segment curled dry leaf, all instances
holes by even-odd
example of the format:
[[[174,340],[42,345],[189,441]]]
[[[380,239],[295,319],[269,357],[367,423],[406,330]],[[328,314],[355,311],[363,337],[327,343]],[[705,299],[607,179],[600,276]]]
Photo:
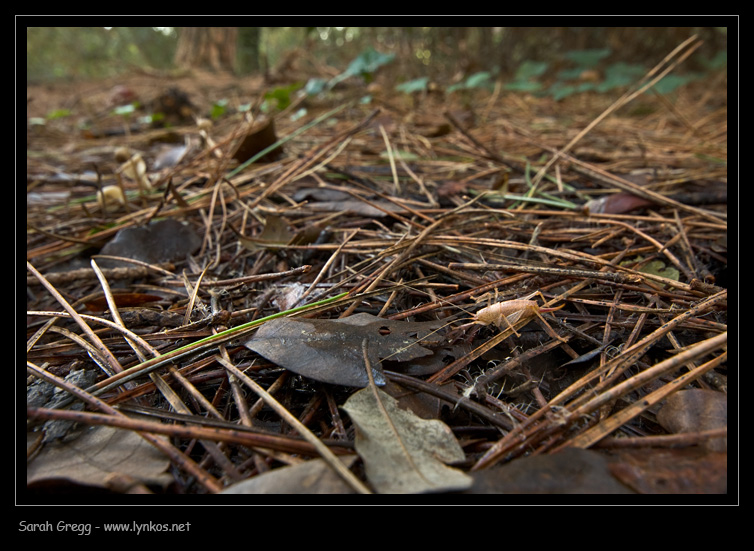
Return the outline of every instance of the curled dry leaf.
[[[273,119],[268,119],[249,125],[245,135],[238,145],[232,157],[241,163],[246,161],[270,147],[278,141],[277,138]],[[282,157],[282,147],[278,148],[267,153],[258,159],[258,162],[272,162]]]
[[[259,236],[252,238],[243,235],[231,225],[230,226],[239,239],[242,245],[250,251],[256,251],[264,249],[274,251],[284,247],[292,242],[294,235],[290,230],[287,223],[283,218],[273,215],[269,215],[266,220],[264,228]]]

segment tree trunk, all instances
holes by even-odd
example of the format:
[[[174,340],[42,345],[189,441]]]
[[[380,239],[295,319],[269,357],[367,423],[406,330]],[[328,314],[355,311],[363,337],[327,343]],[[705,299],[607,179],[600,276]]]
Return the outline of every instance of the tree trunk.
[[[261,32],[261,27],[242,27],[239,32],[238,39],[238,74],[249,74],[258,73],[262,67],[261,66],[260,42]]]
[[[181,29],[176,51],[175,62],[179,68],[194,68],[205,69],[217,72],[222,71],[234,72],[235,67],[238,27],[185,27]]]

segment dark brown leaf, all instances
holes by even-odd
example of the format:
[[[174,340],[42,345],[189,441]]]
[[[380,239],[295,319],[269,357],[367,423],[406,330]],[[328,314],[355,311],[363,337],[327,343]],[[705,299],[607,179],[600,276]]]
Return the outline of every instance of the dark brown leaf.
[[[169,217],[168,219],[153,222],[144,227],[131,227],[120,230],[113,239],[104,246],[100,252],[104,255],[118,256],[138,260],[152,264],[181,260],[196,250],[201,244],[201,240],[189,226]],[[106,268],[133,265],[117,261],[103,259],[97,262],[101,268]]]
[[[368,383],[362,350],[362,340],[367,338],[369,358],[377,385],[385,385],[385,378],[378,368],[381,358],[401,362],[428,355],[433,353],[419,344],[441,326],[443,322],[406,322],[386,320],[366,313],[362,313],[342,319],[333,320],[282,318],[266,322],[245,345],[269,360],[296,373],[324,382],[348,386],[365,387]]]
[[[727,490],[727,453],[708,452],[698,447],[679,449],[653,449],[623,450],[611,461],[610,470],[622,482],[640,493],[649,494],[725,494]]]
[[[254,156],[275,143],[277,140],[273,118],[250,126],[246,134],[239,144],[232,157],[241,163],[250,159]],[[283,150],[279,147],[258,159],[259,162],[271,162],[280,158]]]
[[[569,448],[553,454],[530,457],[515,460],[505,465],[473,473],[474,483],[468,493],[533,494],[627,494],[632,492],[616,480],[610,472],[606,458],[597,452],[586,450]]]

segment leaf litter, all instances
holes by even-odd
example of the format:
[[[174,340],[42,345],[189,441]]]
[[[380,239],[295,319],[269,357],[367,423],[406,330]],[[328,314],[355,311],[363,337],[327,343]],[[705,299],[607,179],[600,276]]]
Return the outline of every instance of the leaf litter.
[[[464,96],[373,96],[373,104],[345,100],[336,108],[312,95],[305,118],[275,117],[275,137],[286,141],[278,159],[239,165],[233,153],[252,125],[230,109],[212,125],[79,135],[66,118],[28,127],[27,260],[35,269],[27,280],[27,369],[34,379],[42,370],[62,378],[81,368],[96,374],[85,408],[28,404],[29,466],[56,442],[43,441],[45,419],[65,418],[95,425],[97,409],[139,435],[150,431],[139,415],[156,416],[171,442],[151,440],[171,462],[180,493],[210,493],[322,455],[265,403],[248,393],[242,374],[274,396],[336,456],[360,455],[348,468],[376,491],[478,491],[467,483],[511,466],[528,471],[534,458],[550,459],[539,493],[558,492],[564,485],[547,485],[547,477],[568,474],[562,454],[574,446],[612,460],[589,491],[614,491],[615,480],[633,492],[660,493],[666,487],[724,493],[727,423],[720,400],[703,398],[716,423],[670,424],[697,401],[680,401],[660,416],[669,396],[689,387],[724,395],[727,391],[727,114],[705,89],[688,86],[671,109],[659,97],[641,96],[655,107],[640,116],[616,110],[626,102],[598,95],[592,107],[575,97],[558,101],[497,91],[464,90]],[[125,228],[143,228],[162,219],[190,225],[200,237],[170,259],[149,257],[129,267],[102,270],[115,293],[147,293],[162,300],[96,315],[74,314],[104,292],[90,267],[91,255]],[[493,301],[517,300],[535,291],[563,309],[542,315],[564,342],[552,338],[536,319],[524,327],[443,331],[461,315],[466,321]],[[396,398],[432,396],[440,405],[425,409],[429,430],[406,410],[395,410],[386,390]],[[195,145],[174,163],[155,165],[160,140],[176,139]],[[145,168],[129,176],[112,153],[126,145]],[[368,396],[366,365],[370,365],[393,427]],[[122,200],[102,209],[96,192],[109,185],[123,190]],[[624,203],[627,194],[639,200],[596,211],[594,200],[614,198]],[[411,438],[413,433],[439,439],[442,455]],[[105,376],[97,362],[126,370]],[[408,369],[424,360],[433,367],[425,372]],[[421,129],[442,124],[444,131],[428,134]],[[337,189],[347,194],[317,194],[312,190]],[[714,485],[693,474],[695,464]],[[142,238],[135,249],[148,248],[150,238]],[[181,402],[181,418],[169,411]],[[190,78],[174,84],[190,87]]]

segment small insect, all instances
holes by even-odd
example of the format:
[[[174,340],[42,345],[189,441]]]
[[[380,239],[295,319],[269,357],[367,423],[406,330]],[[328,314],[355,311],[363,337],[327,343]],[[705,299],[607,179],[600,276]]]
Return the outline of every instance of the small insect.
[[[537,291],[524,298],[499,302],[480,309],[474,316],[471,322],[458,327],[457,329],[478,325],[487,326],[493,324],[500,330],[508,328],[517,336],[521,336],[512,326],[523,319],[531,319],[537,316],[545,325],[550,335],[559,340],[564,340],[554,332],[541,313],[555,311],[561,309],[565,304],[552,308],[541,308],[535,300],[530,299],[536,295],[540,295],[544,299],[542,293]]]

